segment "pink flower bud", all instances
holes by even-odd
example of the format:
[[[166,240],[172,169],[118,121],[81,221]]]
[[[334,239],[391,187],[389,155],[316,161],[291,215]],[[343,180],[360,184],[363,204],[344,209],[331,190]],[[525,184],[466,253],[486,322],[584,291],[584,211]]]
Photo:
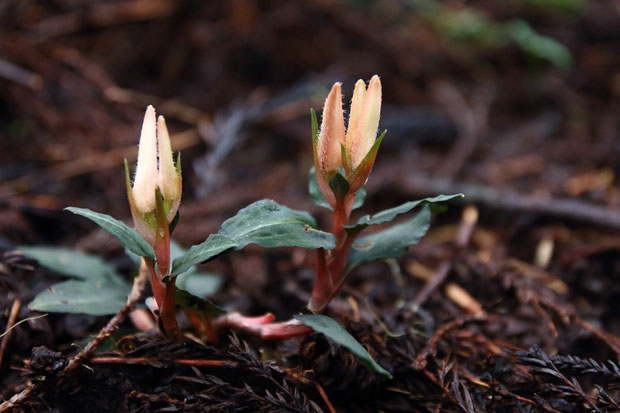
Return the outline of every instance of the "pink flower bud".
[[[145,214],[155,210],[155,190],[158,178],[157,161],[156,117],[154,108],[149,105],[146,111],[144,119],[140,138],[137,167],[133,186],[132,190],[135,207],[139,213]]]
[[[362,80],[358,80],[356,84],[351,104],[351,109],[346,138],[346,148],[349,159],[351,163],[351,168],[354,169],[360,164],[373,145],[376,139],[380,115],[381,103],[381,84],[378,76],[374,75],[371,79],[367,91]]]
[[[318,139],[317,148],[318,162],[321,169],[326,174],[331,175],[338,170],[341,165],[341,144],[345,144],[345,132],[343,112],[342,107],[341,84],[335,82],[325,102],[323,110],[321,127]]]

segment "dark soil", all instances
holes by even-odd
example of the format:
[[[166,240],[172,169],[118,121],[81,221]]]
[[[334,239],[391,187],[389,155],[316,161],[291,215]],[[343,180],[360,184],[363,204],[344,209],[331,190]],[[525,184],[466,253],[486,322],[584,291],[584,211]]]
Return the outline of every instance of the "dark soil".
[[[367,187],[369,195],[360,215],[428,195],[463,192],[467,198],[436,218],[429,234],[401,260],[375,263],[356,270],[328,309],[393,376],[393,380],[367,370],[349,353],[318,334],[279,342],[264,342],[238,332],[223,332],[218,343],[170,342],[155,334],[139,336],[128,321],[95,357],[67,376],[58,375],[67,362],[110,318],[55,314],[22,323],[12,330],[0,363],[0,396],[4,401],[34,383],[34,390],[13,411],[40,412],[308,411],[379,412],[620,412],[620,189],[619,185],[620,19],[615,2],[487,2],[445,2],[446,14],[471,12],[499,25],[522,18],[539,33],[560,41],[572,54],[572,64],[562,67],[533,55],[510,41],[495,43],[473,35],[456,38],[417,2],[141,1],[20,1],[0,3],[0,334],[4,332],[12,306],[19,299],[17,321],[38,315],[26,306],[36,294],[61,279],[14,252],[20,244],[64,245],[103,256],[129,276],[131,263],[113,237],[61,209],[73,204],[129,220],[121,159],[135,160],[137,137],[145,105],[153,104],[166,118],[183,157],[184,194],[175,240],[186,246],[203,241],[240,208],[260,198],[272,198],[295,209],[308,209],[326,226],[330,217],[312,203],[305,189],[311,158],[309,108],[319,109],[332,81],[341,81],[348,101],[355,79],[381,75],[384,100],[381,128],[389,129]],[[225,286],[211,299],[226,309],[257,315],[271,310],[282,321],[304,308],[312,288],[312,251],[249,247],[204,266],[225,276]],[[458,241],[461,212],[473,204],[480,215],[468,244]],[[545,260],[544,249],[552,246],[551,260]]]

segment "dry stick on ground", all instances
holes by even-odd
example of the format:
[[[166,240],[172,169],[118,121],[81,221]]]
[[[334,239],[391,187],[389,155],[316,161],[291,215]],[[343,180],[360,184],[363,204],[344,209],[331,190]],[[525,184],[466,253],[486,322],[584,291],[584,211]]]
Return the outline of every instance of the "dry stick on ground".
[[[120,87],[103,68],[76,49],[57,44],[52,47],[52,55],[61,62],[73,68],[83,77],[99,88],[106,99],[114,103],[129,104],[141,108],[151,105],[157,107],[159,112],[165,114],[167,118],[172,117],[192,125],[199,125],[210,117],[204,111],[174,99],[167,99]]]
[[[435,351],[435,348],[440,339],[448,332],[460,327],[469,322],[480,321],[485,321],[490,317],[486,315],[477,315],[460,317],[439,327],[425,346],[416,357],[412,363],[411,367],[416,370],[423,370],[426,366],[427,362],[426,358]]]
[[[170,16],[177,6],[174,2],[163,0],[133,0],[131,1],[99,4],[95,2],[93,6],[80,10],[54,16],[27,26],[26,27],[44,40],[54,37],[73,34],[87,28],[107,27],[130,23],[152,20]]]
[[[285,368],[282,372],[285,372],[288,377],[304,385],[308,386],[313,385],[319,394],[322,398],[331,413],[337,413],[333,405],[327,395],[324,389],[319,382],[304,376],[302,372],[292,369]]]
[[[433,95],[445,108],[459,129],[459,136],[443,163],[439,168],[439,174],[446,177],[453,177],[457,175],[476,148],[480,140],[486,135],[488,120],[489,109],[495,96],[494,90],[487,85],[480,86],[474,92],[470,103],[466,101],[462,94],[453,86],[446,82],[441,82],[434,86]]]
[[[135,306],[142,295],[148,277],[148,273],[143,261],[139,273],[135,278],[125,306],[108,323],[88,345],[79,353],[71,359],[66,367],[60,374],[61,379],[83,363],[110,334],[116,330]],[[22,403],[27,400],[34,391],[40,385],[41,381],[32,382],[21,392],[15,395],[0,405],[0,413],[16,408]]]
[[[40,179],[50,179],[51,176],[56,181],[70,178],[76,176],[95,172],[111,168],[122,164],[124,157],[129,161],[135,160],[137,156],[137,152],[134,145],[117,149],[113,149],[107,152],[97,153],[79,158],[70,160],[49,168],[38,174],[28,175],[0,184],[0,196],[10,196],[20,192],[24,192],[28,190],[32,184],[37,182]],[[192,128],[180,133],[172,135],[171,140],[173,144],[171,148],[175,151],[179,151],[195,145],[200,142],[196,129]]]
[[[617,362],[620,363],[620,338],[600,328],[593,325],[580,317],[576,315],[572,315],[573,322],[591,333],[607,344],[616,354]]]
[[[3,356],[5,351],[8,344],[9,339],[11,335],[11,331],[21,307],[21,299],[16,299],[13,303],[9,316],[4,335],[3,333],[2,341],[0,345],[0,367],[2,364]]]
[[[91,356],[98,346],[116,330],[135,306],[142,295],[148,276],[148,272],[143,258],[138,275],[135,277],[132,288],[129,294],[125,305],[108,323],[98,334],[81,352],[71,359],[66,367],[61,373],[61,375],[66,375],[77,367],[85,360]]]
[[[573,220],[615,230],[620,229],[620,214],[612,209],[573,199],[555,198],[549,198],[533,195],[525,195],[509,190],[498,190],[490,186],[485,185],[461,183],[446,179],[417,175],[407,175],[399,185],[400,191],[416,195],[438,193],[467,193],[467,202],[484,205],[509,211],[526,212]]]
[[[441,263],[439,267],[430,279],[412,301],[412,308],[416,309],[423,305],[432,294],[446,279],[449,272],[452,267],[454,259],[468,244],[478,219],[478,210],[473,206],[468,206],[463,211],[455,242],[455,248],[448,259]]]
[[[92,364],[163,364],[168,363],[186,366],[205,367],[217,367],[234,368],[239,367],[239,363],[234,361],[224,360],[185,359],[180,359],[164,360],[152,357],[118,357],[112,356],[110,357],[102,356],[100,357],[91,358],[87,363]]]
[[[3,59],[0,59],[0,77],[12,82],[25,86],[34,91],[40,90],[43,84],[43,78],[39,75]]]

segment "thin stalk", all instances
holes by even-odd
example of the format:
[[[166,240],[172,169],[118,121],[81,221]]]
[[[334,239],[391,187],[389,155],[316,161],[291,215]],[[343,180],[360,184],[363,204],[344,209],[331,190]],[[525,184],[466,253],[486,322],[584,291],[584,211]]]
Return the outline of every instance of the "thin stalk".
[[[166,336],[173,339],[181,338],[175,314],[175,298],[176,286],[175,288],[176,277],[171,277],[165,287],[165,297],[162,305],[159,310],[160,312],[160,323]]]
[[[149,279],[158,308],[162,307],[166,293],[164,286],[157,275],[154,262],[149,259],[143,258],[144,265],[146,266],[148,273]]]
[[[330,293],[332,286],[331,276],[328,271],[327,266],[325,250],[323,249],[317,249],[317,258],[315,280],[315,285],[312,293],[311,300],[308,306],[312,311],[312,307],[323,305],[324,299]]]

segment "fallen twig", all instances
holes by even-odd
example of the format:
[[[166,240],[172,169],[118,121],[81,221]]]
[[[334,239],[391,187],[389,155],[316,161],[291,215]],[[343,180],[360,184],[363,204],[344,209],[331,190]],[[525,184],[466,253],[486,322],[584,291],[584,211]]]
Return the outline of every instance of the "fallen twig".
[[[479,321],[483,321],[487,319],[488,315],[474,315],[470,316],[460,317],[439,327],[435,332],[424,348],[419,353],[412,363],[411,367],[416,370],[423,370],[426,366],[427,362],[426,358],[435,351],[435,348],[440,339],[449,331],[460,327],[468,322]]]
[[[463,167],[476,148],[478,143],[487,133],[489,109],[495,96],[495,92],[487,85],[480,86],[474,91],[471,102],[467,102],[457,88],[446,82],[442,82],[434,87],[435,98],[444,106],[457,125],[459,132],[459,137],[447,155],[444,162],[439,168],[439,174],[448,177],[454,177]]]
[[[445,280],[452,266],[454,258],[461,251],[466,247],[470,239],[478,219],[478,211],[474,206],[470,206],[464,209],[456,237],[454,250],[449,258],[442,262],[429,281],[424,286],[412,301],[412,308],[417,309],[425,303],[430,296]]]
[[[5,331],[0,337],[2,337],[2,341],[0,344],[0,366],[2,365],[2,361],[4,353],[6,348],[16,319],[18,314],[21,307],[21,301],[18,297],[13,303],[6,326]]]
[[[148,275],[148,272],[144,260],[142,260],[139,272],[135,278],[125,306],[116,314],[89,344],[79,353],[71,359],[66,367],[60,374],[62,376],[66,375],[79,366],[85,360],[90,357],[99,345],[116,330],[135,306],[142,295]]]
[[[400,189],[414,195],[437,193],[467,193],[466,201],[470,203],[479,204],[494,208],[513,211],[533,213],[577,221],[609,229],[620,230],[620,213],[612,209],[578,200],[561,198],[549,198],[533,195],[525,195],[509,190],[499,190],[487,185],[459,183],[448,179],[417,175],[410,175],[398,184]]]
[[[109,356],[111,357],[102,356],[100,357],[95,357],[88,360],[89,364],[156,364],[167,363],[187,366],[204,367],[223,367],[234,368],[239,366],[239,363],[234,361],[222,360],[187,359],[162,360],[154,357],[119,357]]]
[[[115,331],[135,306],[142,294],[148,276],[146,266],[142,263],[139,273],[135,278],[129,295],[125,305],[118,314],[113,317],[103,329],[101,329],[96,338],[91,341],[83,350],[71,359],[65,368],[60,374],[61,379],[76,368],[82,364],[111,333]],[[29,398],[32,393],[39,387],[42,381],[30,382],[25,389],[11,397],[10,399],[0,404],[0,413],[14,409]]]

